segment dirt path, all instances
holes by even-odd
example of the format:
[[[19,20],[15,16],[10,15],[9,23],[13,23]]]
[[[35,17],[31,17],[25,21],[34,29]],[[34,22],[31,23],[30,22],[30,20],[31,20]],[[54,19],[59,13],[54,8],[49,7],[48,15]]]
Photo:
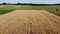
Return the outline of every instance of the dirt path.
[[[57,16],[48,12],[49,11],[39,10],[16,10],[12,12],[4,15],[0,15],[0,34],[60,34],[60,17]]]

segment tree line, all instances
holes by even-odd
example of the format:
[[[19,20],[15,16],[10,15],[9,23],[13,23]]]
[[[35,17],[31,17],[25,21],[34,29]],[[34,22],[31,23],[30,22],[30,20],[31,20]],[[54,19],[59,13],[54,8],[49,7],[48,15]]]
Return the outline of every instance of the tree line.
[[[56,5],[60,5],[60,3],[56,4],[39,4],[27,3],[19,3],[19,2],[14,4],[12,3],[7,3],[3,2],[5,3],[0,3],[0,5],[26,5],[37,6],[47,6]]]

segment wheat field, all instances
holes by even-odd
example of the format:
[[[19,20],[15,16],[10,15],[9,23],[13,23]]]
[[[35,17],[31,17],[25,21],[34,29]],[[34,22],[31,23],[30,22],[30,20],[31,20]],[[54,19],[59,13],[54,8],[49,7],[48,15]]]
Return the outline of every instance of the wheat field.
[[[15,10],[15,11],[2,15],[0,15],[0,34],[60,34],[60,17],[57,16],[48,12],[49,11],[41,10]]]

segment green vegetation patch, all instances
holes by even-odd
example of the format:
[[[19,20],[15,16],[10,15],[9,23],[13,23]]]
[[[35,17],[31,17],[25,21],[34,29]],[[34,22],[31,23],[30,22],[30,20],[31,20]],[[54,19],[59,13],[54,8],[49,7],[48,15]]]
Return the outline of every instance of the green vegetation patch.
[[[60,16],[60,6],[35,6],[23,5],[0,5],[0,15],[11,12],[11,11],[16,10],[46,10],[56,15]]]
[[[0,10],[0,15],[11,12],[12,11],[14,10]]]
[[[1,7],[0,8],[0,15],[8,13],[14,11],[15,9],[11,7],[7,6],[3,7],[5,6]]]

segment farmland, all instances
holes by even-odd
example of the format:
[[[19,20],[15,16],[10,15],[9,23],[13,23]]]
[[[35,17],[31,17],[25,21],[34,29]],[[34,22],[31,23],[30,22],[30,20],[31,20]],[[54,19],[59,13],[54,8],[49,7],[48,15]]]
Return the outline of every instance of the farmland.
[[[0,5],[0,15],[11,12],[11,11],[18,10],[46,10],[56,15],[60,16],[60,6],[35,6],[23,5]]]
[[[0,16],[0,34],[60,34],[60,17],[57,16],[48,12],[49,11],[41,10],[14,10],[13,12],[3,15]]]
[[[0,34],[60,34],[60,16],[59,18],[60,14],[60,6],[36,6],[22,5],[0,5]],[[52,15],[52,13],[53,13],[53,14]]]

